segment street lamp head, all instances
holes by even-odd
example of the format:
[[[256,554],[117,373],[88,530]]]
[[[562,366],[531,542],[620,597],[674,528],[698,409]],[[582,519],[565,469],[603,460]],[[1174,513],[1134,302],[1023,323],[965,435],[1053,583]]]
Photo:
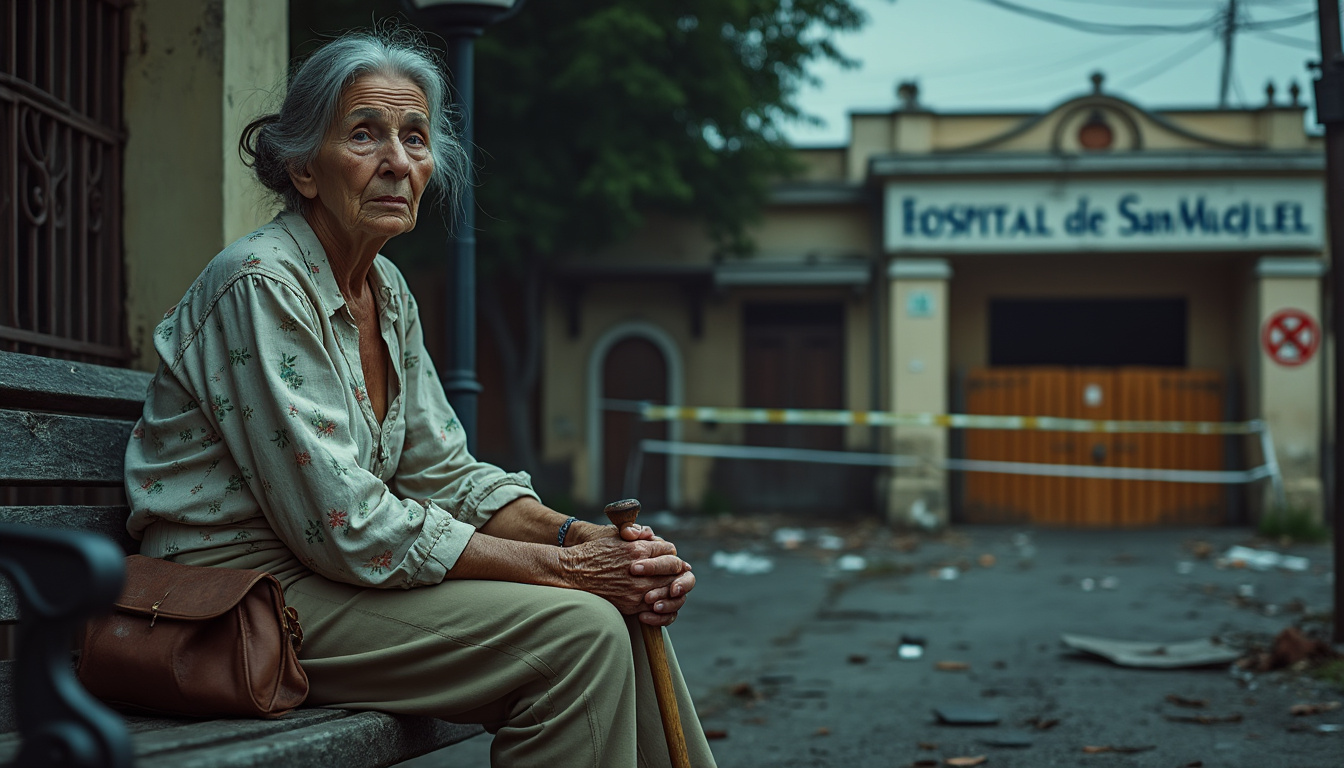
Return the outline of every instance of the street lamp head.
[[[473,30],[477,35],[485,27],[508,18],[517,12],[524,5],[524,0],[402,0],[404,6],[413,13],[421,16],[430,23],[442,29]]]

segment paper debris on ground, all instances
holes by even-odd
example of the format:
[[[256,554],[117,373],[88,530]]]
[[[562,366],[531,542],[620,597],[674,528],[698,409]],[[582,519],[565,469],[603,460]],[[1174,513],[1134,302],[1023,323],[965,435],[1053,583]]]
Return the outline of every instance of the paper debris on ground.
[[[734,552],[715,551],[711,556],[711,565],[736,574],[753,575],[768,573],[773,570],[774,563],[770,558],[744,551]]]
[[[775,530],[773,534],[774,542],[779,546],[786,549],[796,549],[806,540],[806,531],[800,528],[784,527]]]
[[[851,554],[845,554],[836,559],[836,566],[839,570],[851,572],[864,571],[867,567],[867,562],[865,558],[859,555]]]
[[[913,660],[921,658],[924,652],[925,641],[921,638],[912,637],[907,635],[903,635],[900,640],[900,644],[898,647],[898,657],[903,660]]]
[[[1065,634],[1060,637],[1064,643],[1073,649],[1102,657],[1120,666],[1162,669],[1206,666],[1230,663],[1238,658],[1239,652],[1221,643],[1215,638],[1206,638],[1173,643],[1159,643],[1143,641],[1132,641]]]
[[[1284,555],[1272,551],[1254,549],[1237,545],[1228,549],[1220,560],[1220,564],[1235,567],[1243,567],[1259,571],[1266,571],[1278,568],[1285,570],[1301,572],[1309,569],[1309,559],[1300,556]]]

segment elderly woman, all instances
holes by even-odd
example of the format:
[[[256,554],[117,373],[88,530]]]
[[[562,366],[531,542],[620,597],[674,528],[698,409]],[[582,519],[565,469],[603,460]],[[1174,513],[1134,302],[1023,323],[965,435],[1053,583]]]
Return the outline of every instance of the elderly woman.
[[[466,160],[447,119],[444,82],[424,44],[404,33],[357,33],[327,43],[294,73],[280,111],[251,123],[240,142],[260,181],[283,200],[284,210],[273,221],[227,247],[211,261],[154,333],[160,363],[126,459],[131,531],[145,554],[189,564],[263,570],[278,577],[307,630],[301,660],[311,682],[310,704],[418,714],[483,725],[495,733],[492,762],[500,765],[629,767],[668,764],[654,694],[636,623],[671,625],[696,580],[673,546],[638,525],[624,531],[566,518],[541,504],[524,473],[508,473],[472,458],[425,349],[416,301],[395,265],[378,253],[389,239],[414,228],[423,194],[433,186],[452,194],[463,182]],[[683,724],[695,766],[714,764],[673,656]]]

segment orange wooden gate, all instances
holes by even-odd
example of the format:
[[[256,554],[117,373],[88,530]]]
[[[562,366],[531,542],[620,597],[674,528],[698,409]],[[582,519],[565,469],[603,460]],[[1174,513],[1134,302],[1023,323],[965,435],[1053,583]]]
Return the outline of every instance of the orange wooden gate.
[[[1032,368],[979,369],[967,377],[967,413],[1121,420],[1223,421],[1224,381],[1218,372],[1136,368]],[[1051,477],[979,472],[966,472],[963,514],[970,523],[1028,522],[1046,525],[1114,527],[1162,524],[1213,524],[1223,522],[1225,493],[1223,485],[1148,481]],[[1162,469],[1224,470],[1224,437],[1203,435],[1091,433],[968,429],[965,434],[965,456],[969,459]]]

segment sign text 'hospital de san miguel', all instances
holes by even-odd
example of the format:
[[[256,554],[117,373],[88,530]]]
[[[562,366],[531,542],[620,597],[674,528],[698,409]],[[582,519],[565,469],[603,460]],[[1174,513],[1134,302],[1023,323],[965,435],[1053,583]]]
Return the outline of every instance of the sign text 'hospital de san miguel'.
[[[1198,180],[1186,181],[1092,181],[1083,183],[1039,181],[957,183],[953,182],[892,183],[886,191],[888,251],[960,252],[1210,250],[1319,250],[1323,243],[1323,199],[1319,181],[1282,179]]]

